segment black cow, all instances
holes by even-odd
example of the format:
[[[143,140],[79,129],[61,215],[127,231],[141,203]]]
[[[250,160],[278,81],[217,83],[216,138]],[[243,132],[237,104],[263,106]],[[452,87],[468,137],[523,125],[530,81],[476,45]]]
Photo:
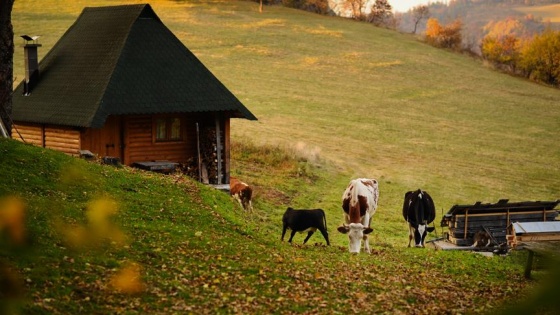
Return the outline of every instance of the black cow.
[[[424,240],[428,232],[433,232],[435,228],[426,226],[435,219],[435,206],[433,200],[427,192],[426,192],[419,189],[415,191],[409,191],[405,194],[403,208],[403,217],[409,224],[409,242],[408,246],[409,248],[413,237],[415,238],[415,247],[424,247]]]
[[[302,233],[307,231],[308,233],[303,243],[305,244],[318,228],[325,239],[328,245],[330,245],[328,237],[326,218],[324,211],[321,209],[294,209],[289,206],[283,216],[283,228],[281,240],[283,241],[287,229],[292,230],[289,240],[290,244],[296,232]]]

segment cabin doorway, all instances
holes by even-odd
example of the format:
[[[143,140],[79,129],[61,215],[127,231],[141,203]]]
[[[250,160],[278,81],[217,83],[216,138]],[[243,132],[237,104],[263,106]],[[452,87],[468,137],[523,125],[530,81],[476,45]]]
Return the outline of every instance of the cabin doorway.
[[[82,136],[82,149],[88,150],[101,157],[112,157],[117,158],[122,162],[124,162],[123,145],[123,135],[121,117],[117,116],[108,116],[103,128],[97,129],[89,128]]]

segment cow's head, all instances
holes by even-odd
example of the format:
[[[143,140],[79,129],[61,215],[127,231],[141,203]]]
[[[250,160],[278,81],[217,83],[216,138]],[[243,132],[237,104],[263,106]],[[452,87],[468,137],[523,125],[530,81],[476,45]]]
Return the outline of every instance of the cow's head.
[[[425,221],[416,226],[412,226],[413,231],[414,229],[414,234],[415,246],[418,247],[424,247],[424,244],[425,238],[428,232],[433,232],[435,229],[435,227],[429,227]]]
[[[337,228],[338,231],[344,234],[348,234],[349,240],[349,249],[350,253],[359,253],[361,248],[361,240],[366,238],[368,234],[374,230],[370,227],[366,227],[360,223],[350,223],[350,225],[344,225]]]

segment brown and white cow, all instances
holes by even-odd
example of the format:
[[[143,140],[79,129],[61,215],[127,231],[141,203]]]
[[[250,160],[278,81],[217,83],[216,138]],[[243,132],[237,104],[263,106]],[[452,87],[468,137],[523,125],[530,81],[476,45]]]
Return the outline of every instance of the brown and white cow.
[[[252,188],[247,184],[241,181],[236,178],[230,177],[230,193],[240,204],[245,210],[252,211]]]
[[[345,224],[337,229],[340,233],[348,234],[349,240],[349,251],[352,253],[359,253],[361,248],[361,242],[363,239],[364,252],[371,253],[369,245],[368,234],[372,232],[371,223],[373,216],[377,209],[379,194],[378,182],[374,179],[359,178],[350,181],[348,186],[342,196],[342,207],[344,211],[344,216]]]

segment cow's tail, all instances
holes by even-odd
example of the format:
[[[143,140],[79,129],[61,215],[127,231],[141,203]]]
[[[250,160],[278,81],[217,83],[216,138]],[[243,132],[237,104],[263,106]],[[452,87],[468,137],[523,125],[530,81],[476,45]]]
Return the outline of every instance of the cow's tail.
[[[325,229],[327,232],[328,234],[328,228],[326,220],[326,216],[324,210],[322,210],[323,216],[323,218]]]

